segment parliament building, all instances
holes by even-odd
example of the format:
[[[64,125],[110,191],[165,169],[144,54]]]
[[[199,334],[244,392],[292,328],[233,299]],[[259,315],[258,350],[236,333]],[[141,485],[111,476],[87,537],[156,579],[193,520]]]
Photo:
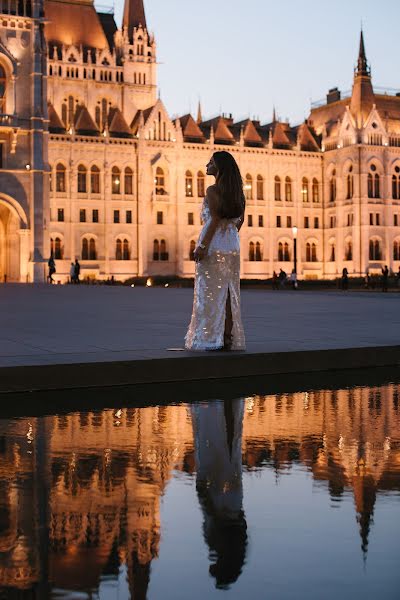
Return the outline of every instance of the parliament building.
[[[161,275],[192,277],[194,272],[193,251],[201,227],[199,214],[206,187],[213,181],[205,175],[205,166],[214,151],[224,149],[235,155],[243,177],[247,204],[245,224],[241,231],[242,278],[265,279],[281,268],[288,272],[293,268],[294,234],[297,238],[297,271],[300,278],[336,278],[346,266],[350,276],[379,273],[384,265],[397,272],[400,266],[400,94],[373,88],[362,32],[351,93],[330,88],[325,101],[312,105],[307,120],[296,127],[273,116],[270,124],[248,119],[237,122],[227,113],[204,121],[201,111],[172,119],[157,93],[157,51],[155,37],[148,31],[143,0],[126,0],[120,29],[111,13],[96,11],[92,0],[0,0],[0,281],[40,282],[45,279],[50,253],[55,257],[57,281],[68,281],[71,262],[79,258],[82,278],[125,280],[134,276]]]

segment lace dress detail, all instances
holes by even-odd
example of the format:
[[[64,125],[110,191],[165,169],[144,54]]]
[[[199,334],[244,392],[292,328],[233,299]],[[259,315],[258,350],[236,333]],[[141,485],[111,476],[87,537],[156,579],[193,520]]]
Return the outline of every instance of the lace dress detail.
[[[193,309],[191,321],[185,339],[185,347],[190,350],[209,350],[222,348],[224,344],[224,335],[227,297],[229,290],[233,324],[232,333],[232,350],[245,350],[245,340],[241,317],[240,300],[240,243],[238,231],[236,226],[238,219],[223,219],[218,227],[210,243],[207,254],[201,261],[196,262]],[[204,224],[197,243],[201,243],[211,219],[211,214],[206,200],[204,200],[201,213],[201,217]]]

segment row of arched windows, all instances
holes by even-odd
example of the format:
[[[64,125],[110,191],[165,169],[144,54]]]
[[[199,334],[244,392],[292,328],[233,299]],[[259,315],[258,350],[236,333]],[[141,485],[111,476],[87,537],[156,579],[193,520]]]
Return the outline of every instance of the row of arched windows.
[[[188,169],[185,174],[185,193],[186,197],[193,197],[195,192],[194,187],[194,178],[192,172]],[[196,179],[197,183],[197,197],[205,197],[205,175],[202,171],[198,171]]]
[[[100,194],[101,190],[101,170],[94,164],[89,171],[85,165],[79,163],[77,171],[77,189],[78,193],[85,193]],[[119,194],[123,193],[129,195],[133,195],[133,171],[130,167],[126,167],[123,172],[118,167],[114,166],[111,172],[111,188],[112,194]],[[67,189],[67,183],[66,179],[67,171],[65,165],[58,163],[55,169],[55,188],[56,192],[65,193]],[[53,187],[52,180],[50,176],[50,190],[52,191]]]
[[[82,239],[81,252],[81,260],[97,260],[97,251],[95,238],[89,236]],[[129,240],[125,238],[117,238],[115,245],[115,260],[131,260],[131,253]],[[153,261],[168,261],[167,243],[164,239],[159,240],[155,239],[153,243]],[[250,241],[248,248],[248,261],[263,261],[263,252],[261,242],[257,241]],[[51,252],[55,260],[62,260],[64,256],[63,240],[58,236],[51,238]],[[369,260],[382,260],[382,249],[380,240],[374,239],[369,241]],[[283,262],[287,262],[291,261],[291,253],[288,242],[278,242],[278,261]],[[317,262],[317,244],[313,242],[307,242],[305,246],[305,258],[306,262]],[[353,258],[353,249],[351,240],[346,240],[345,245],[344,259],[350,262]],[[400,240],[393,241],[393,260],[400,260]],[[333,262],[336,258],[336,253],[335,242],[330,243],[329,261]],[[189,246],[189,259],[193,261],[196,244],[192,239]]]
[[[97,260],[97,254],[96,241],[94,237],[89,236],[82,238],[81,244],[81,260]],[[115,243],[115,260],[130,260],[131,256],[129,240],[125,238],[118,238]],[[62,260],[64,257],[64,248],[62,239],[58,236],[51,238],[50,242],[51,252],[55,260]]]
[[[279,176],[275,176],[274,183],[274,195],[275,201],[282,201],[283,199],[288,202],[293,202],[293,180],[287,175],[283,183]],[[311,182],[311,191],[310,188],[310,183],[307,177],[302,177],[301,189],[302,201],[306,203],[310,202],[310,190],[311,194],[312,202],[317,203],[320,201],[319,183],[317,179],[313,178]]]

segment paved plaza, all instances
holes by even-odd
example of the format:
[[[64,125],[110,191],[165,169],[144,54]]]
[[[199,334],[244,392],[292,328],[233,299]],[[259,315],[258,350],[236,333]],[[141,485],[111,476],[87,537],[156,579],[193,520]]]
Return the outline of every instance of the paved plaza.
[[[192,353],[167,350],[181,347],[191,312],[193,289],[127,287],[119,286],[58,286],[6,284],[0,286],[0,379],[3,383],[0,389],[12,388],[14,379],[19,386],[24,386],[24,377],[34,372],[34,367],[76,365],[80,370],[79,386],[86,374],[91,385],[89,365],[97,365],[96,380],[101,382],[101,373],[107,365],[118,364],[137,368],[133,383],[144,369],[147,373],[145,381],[158,381],[178,368],[176,361],[181,362],[183,375],[189,377],[187,366],[193,379],[206,377],[207,365],[213,365],[211,377],[217,377],[216,364],[220,366],[229,359],[231,375],[246,375],[240,367],[259,357],[269,357],[266,364],[271,371],[273,360],[280,356],[280,373],[287,357],[298,364],[298,369],[316,367],[322,351],[336,350],[335,360],[344,360],[345,354],[336,351],[380,348],[396,353],[400,335],[400,294],[375,292],[297,291],[243,290],[242,295],[242,308],[247,341],[247,353]],[[306,364],[294,359],[295,353],[303,358],[312,352],[313,359]],[[110,383],[119,383],[118,372]],[[164,375],[156,371],[161,364]],[[182,359],[192,359],[183,364]]]

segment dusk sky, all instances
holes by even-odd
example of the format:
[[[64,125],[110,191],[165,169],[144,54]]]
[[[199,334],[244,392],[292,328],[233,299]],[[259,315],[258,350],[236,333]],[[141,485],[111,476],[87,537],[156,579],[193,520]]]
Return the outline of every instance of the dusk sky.
[[[149,29],[156,34],[159,82],[162,99],[171,115],[181,115],[190,111],[195,115],[199,96],[203,107],[203,117],[210,117],[222,112],[231,112],[236,120],[245,117],[259,117],[262,122],[270,122],[274,104],[280,118],[288,118],[293,123],[301,121],[308,115],[310,102],[323,98],[330,87],[338,86],[343,90],[350,90],[357,53],[361,21],[364,29],[367,57],[371,65],[374,85],[400,89],[400,37],[399,33],[400,11],[400,0],[338,0],[331,2],[320,0],[282,0],[274,2],[268,0],[144,0]],[[116,0],[116,21],[120,24],[124,0]]]

